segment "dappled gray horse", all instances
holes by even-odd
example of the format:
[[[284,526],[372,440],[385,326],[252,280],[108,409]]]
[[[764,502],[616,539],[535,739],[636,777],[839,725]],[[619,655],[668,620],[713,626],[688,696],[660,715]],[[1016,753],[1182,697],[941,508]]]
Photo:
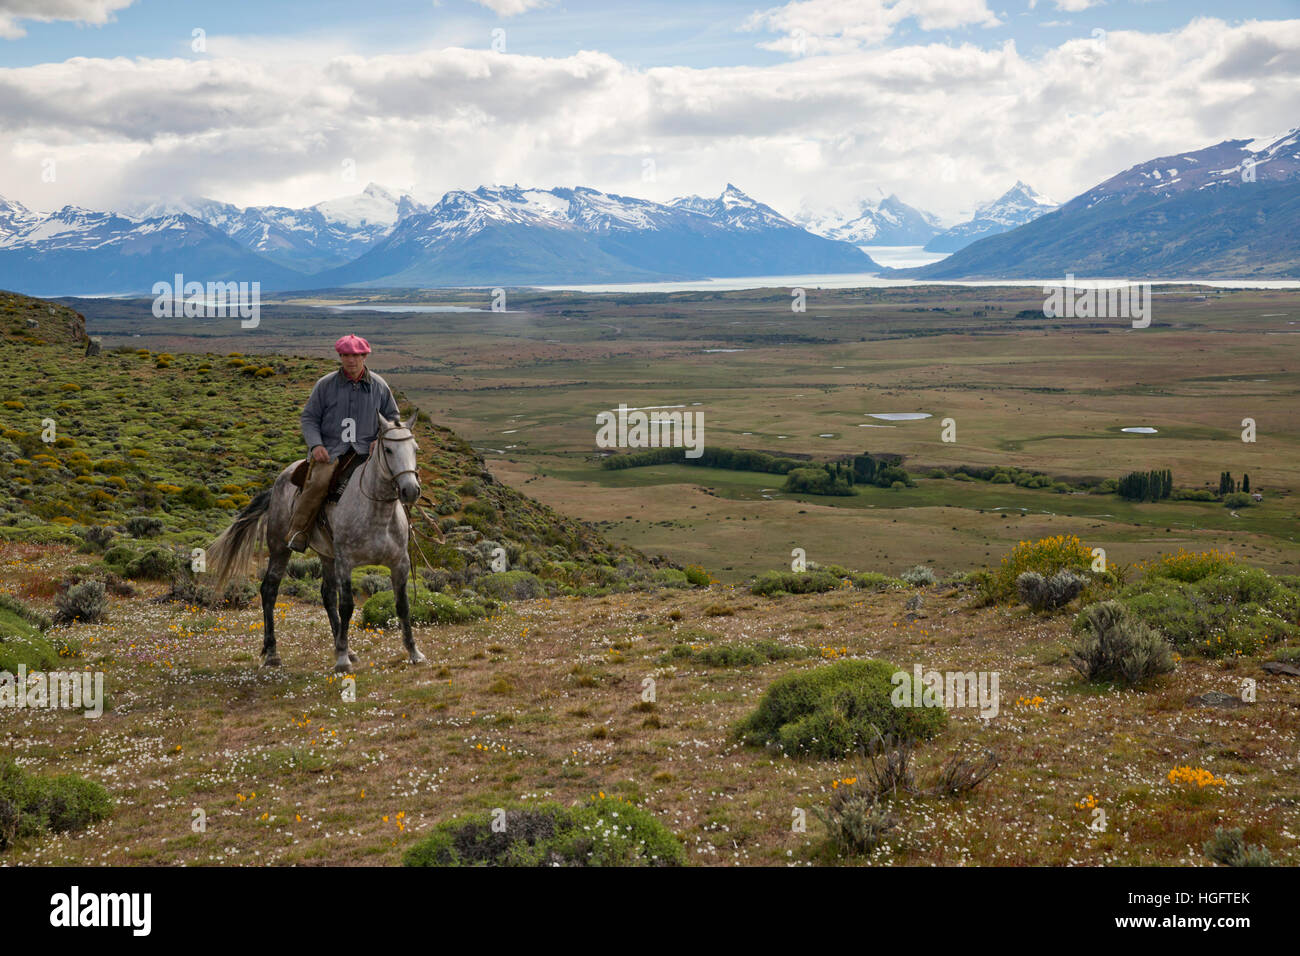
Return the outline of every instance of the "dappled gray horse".
[[[338,502],[324,507],[333,534],[327,535],[318,524],[313,528],[309,547],[322,557],[322,599],[334,633],[335,672],[347,673],[357,658],[348,648],[348,629],[354,609],[352,569],[367,564],[384,565],[390,569],[397,614],[400,620],[404,646],[411,664],[426,661],[417,648],[411,631],[407,585],[410,573],[408,545],[409,521],[406,509],[420,497],[416,454],[418,446],[411,430],[417,416],[413,410],[406,423],[389,421],[380,414],[376,449],[348,482]],[[207,551],[207,568],[217,576],[217,594],[223,593],[232,574],[249,572],[259,532],[264,528],[270,556],[260,589],[264,623],[263,666],[280,666],[274,631],[275,600],[292,551],[287,543],[295,489],[289,478],[302,463],[301,459],[280,472],[273,486],[257,495],[222,532]]]

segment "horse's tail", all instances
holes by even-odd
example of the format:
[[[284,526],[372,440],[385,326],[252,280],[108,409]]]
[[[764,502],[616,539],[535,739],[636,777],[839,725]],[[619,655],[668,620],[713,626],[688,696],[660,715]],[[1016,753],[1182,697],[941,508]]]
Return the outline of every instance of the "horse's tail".
[[[206,559],[208,571],[216,573],[216,594],[223,594],[232,575],[249,573],[254,549],[269,510],[273,489],[267,489],[258,494],[217,537],[208,549]]]

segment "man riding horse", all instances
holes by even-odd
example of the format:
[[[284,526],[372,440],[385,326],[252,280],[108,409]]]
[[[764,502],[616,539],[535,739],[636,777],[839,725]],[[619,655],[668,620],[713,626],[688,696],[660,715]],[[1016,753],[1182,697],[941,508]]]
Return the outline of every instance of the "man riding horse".
[[[411,571],[408,544],[411,528],[407,511],[420,497],[418,446],[413,430],[419,416],[413,409],[404,423],[387,382],[364,367],[369,345],[362,338],[349,334],[336,342],[343,369],[320,378],[316,383],[301,418],[303,434],[312,454],[283,468],[271,487],[257,494],[207,549],[206,564],[217,594],[223,593],[232,577],[251,569],[258,540],[264,538],[269,554],[260,589],[263,617],[262,664],[271,667],[281,665],[275,633],[275,601],[293,549],[313,548],[321,558],[321,599],[332,628],[335,672],[348,672],[358,656],[348,646],[348,631],[354,608],[352,570],[364,565],[382,565],[390,570],[395,610],[408,660],[415,665],[426,660],[414,641],[408,586]],[[314,523],[336,473],[356,467],[356,473],[342,489],[329,513],[328,528]]]
[[[337,474],[340,485],[373,452],[380,414],[392,421],[399,420],[399,411],[391,389],[384,379],[366,368],[365,357],[372,351],[366,339],[350,333],[334,343],[342,368],[320,378],[315,384],[301,415],[301,429],[310,453],[306,477],[295,501],[288,543],[294,551],[306,551],[318,513]]]

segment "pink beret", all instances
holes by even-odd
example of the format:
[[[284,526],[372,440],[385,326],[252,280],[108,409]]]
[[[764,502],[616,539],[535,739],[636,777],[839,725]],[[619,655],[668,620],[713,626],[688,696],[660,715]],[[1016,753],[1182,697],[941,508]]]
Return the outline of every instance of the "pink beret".
[[[341,355],[355,354],[367,354],[371,352],[371,348],[365,339],[353,334],[349,334],[339,338],[335,344],[335,351]]]

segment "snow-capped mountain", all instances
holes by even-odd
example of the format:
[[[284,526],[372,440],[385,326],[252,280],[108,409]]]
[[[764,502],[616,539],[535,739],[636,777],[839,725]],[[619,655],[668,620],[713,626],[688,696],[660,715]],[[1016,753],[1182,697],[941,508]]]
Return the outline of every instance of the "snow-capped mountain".
[[[986,278],[1042,278],[1073,274],[1080,277],[1176,278],[1290,278],[1300,276],[1300,128],[1276,136],[1226,141],[1203,149],[1157,158],[1134,166],[1089,189],[1052,212],[1002,234],[986,237],[933,265],[898,271],[894,275],[931,279]]]
[[[1263,183],[1292,182],[1300,178],[1300,127],[1279,135],[1248,140],[1230,140],[1196,151],[1158,158],[1136,165],[1096,186],[1072,200],[1066,206],[1087,208],[1120,198],[1126,202],[1144,195],[1170,195],[1206,189]]]
[[[242,208],[201,197],[157,201],[129,208],[130,215],[140,219],[169,214],[187,214],[217,228],[243,246],[289,268],[308,273],[350,262],[387,234],[402,217],[426,210],[426,206],[407,193],[398,195],[372,182],[360,194],[329,200],[301,209],[273,205]]]
[[[797,223],[783,216],[770,207],[754,200],[729,182],[718,199],[708,199],[697,196],[681,197],[670,202],[669,206],[701,214],[718,223],[734,229],[749,230],[774,229],[802,229]]]
[[[38,220],[40,216],[17,201],[9,200],[0,197],[0,241],[20,231]]]
[[[804,207],[795,219],[810,231],[828,238],[869,246],[907,246],[922,245],[943,229],[942,224],[934,215],[906,204],[894,194],[881,199],[861,200],[853,210],[847,214],[829,210]]]
[[[924,250],[934,252],[954,252],[982,238],[1000,233],[1024,224],[1058,208],[1058,204],[1037,192],[1025,183],[1017,181],[1015,185],[995,200],[978,206],[972,218],[941,233],[926,243]]]
[[[138,219],[69,205],[47,216],[36,216],[0,240],[0,286],[38,295],[106,294],[148,291],[156,281],[168,280],[179,271],[198,281],[259,281],[264,288],[282,287],[298,275],[250,252],[217,229],[183,212]]]
[[[815,236],[730,184],[716,200],[687,197],[665,204],[585,188],[530,189],[517,186],[485,186],[473,191],[452,190],[427,211],[401,219],[390,234],[354,262],[316,277],[321,286],[353,284],[378,285],[444,284],[462,285],[621,281],[747,275],[874,271],[879,267],[853,246]]]

